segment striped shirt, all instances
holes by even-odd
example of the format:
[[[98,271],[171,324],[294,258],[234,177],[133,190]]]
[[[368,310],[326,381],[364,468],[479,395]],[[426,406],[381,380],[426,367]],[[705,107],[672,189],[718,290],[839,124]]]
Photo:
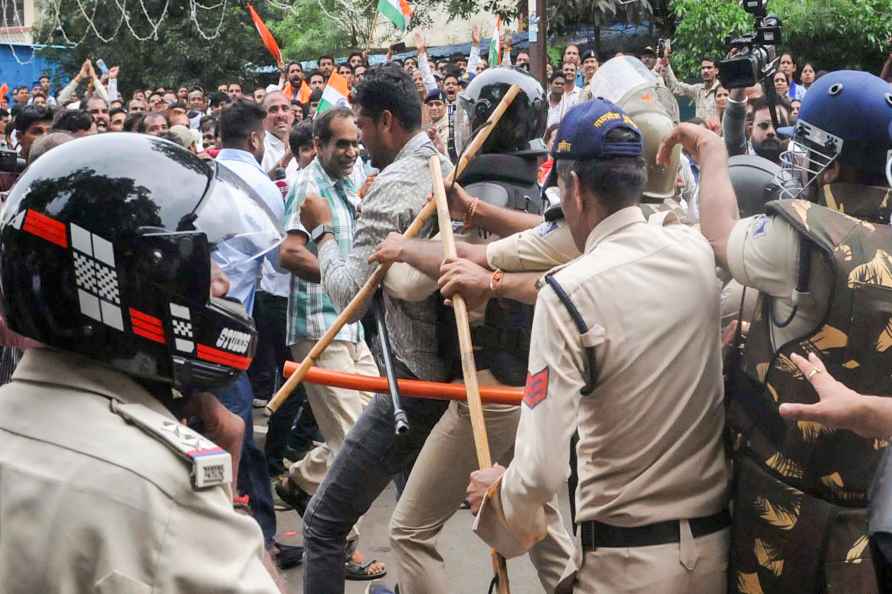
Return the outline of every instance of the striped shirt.
[[[326,172],[317,157],[299,173],[286,199],[285,212],[285,231],[290,232],[301,232],[309,237],[310,233],[300,222],[300,208],[306,196],[315,195],[326,199],[331,211],[335,241],[342,255],[349,253],[352,245],[359,202],[355,186],[350,177],[334,180]],[[288,306],[287,344],[291,345],[304,338],[319,340],[338,316],[338,311],[320,283],[309,282],[292,273]],[[344,325],[335,339],[355,343],[363,339],[362,325],[356,322]],[[313,254],[317,255],[317,245],[309,239],[306,246]]]

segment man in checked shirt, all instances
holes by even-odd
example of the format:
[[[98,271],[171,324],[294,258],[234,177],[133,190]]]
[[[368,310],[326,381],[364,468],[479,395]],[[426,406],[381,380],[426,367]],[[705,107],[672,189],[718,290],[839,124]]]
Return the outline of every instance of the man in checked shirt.
[[[331,231],[332,217],[327,200],[308,196],[301,210],[301,221],[306,229],[321,228],[316,236],[321,284],[339,311],[345,307],[375,269],[367,260],[377,246],[391,232],[403,233],[424,205],[433,185],[428,160],[439,153],[421,127],[421,102],[410,76],[397,67],[385,66],[370,70],[354,96],[355,121],[373,166],[381,170],[363,200],[350,252],[343,256]],[[430,431],[447,407],[445,402],[406,398],[403,403],[411,427],[409,433],[395,437],[392,402],[388,396],[376,395],[348,435],[331,468],[308,505],[304,518],[305,555],[304,592],[308,594],[338,594],[344,592],[344,546],[350,529],[394,477],[407,473]],[[384,296],[386,320],[398,376],[442,381],[449,377],[449,371],[437,351],[437,296],[413,303]],[[453,169],[446,156],[440,155],[442,170],[447,174]],[[350,321],[357,322],[365,311],[358,311]],[[430,226],[421,235],[430,236]]]

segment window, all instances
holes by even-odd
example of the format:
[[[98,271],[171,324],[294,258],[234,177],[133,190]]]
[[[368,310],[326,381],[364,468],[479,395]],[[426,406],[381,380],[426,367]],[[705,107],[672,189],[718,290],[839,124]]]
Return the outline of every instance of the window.
[[[2,21],[0,21],[0,28],[15,27],[25,27],[25,13],[24,8],[25,0],[0,0],[0,14],[2,14]]]

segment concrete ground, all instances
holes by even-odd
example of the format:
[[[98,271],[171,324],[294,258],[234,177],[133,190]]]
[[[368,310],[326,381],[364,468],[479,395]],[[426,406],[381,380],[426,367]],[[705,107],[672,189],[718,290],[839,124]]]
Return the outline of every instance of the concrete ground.
[[[486,594],[492,574],[488,547],[472,533],[471,528],[473,518],[468,510],[458,510],[446,525],[440,538],[440,550],[445,560],[448,574],[453,584],[452,594]],[[361,523],[360,549],[368,559],[377,559],[388,567],[388,575],[380,581],[392,588],[397,578],[394,561],[388,537],[388,524],[396,502],[394,486],[390,485],[379,497]],[[527,556],[509,560],[508,569],[512,594],[540,594],[544,591]],[[277,513],[279,533],[291,532],[287,542],[301,543],[301,524],[296,512],[289,510]],[[302,593],[303,566],[284,572],[292,594]],[[261,410],[255,409],[255,437],[261,447],[266,433],[266,416]],[[346,594],[363,594],[369,582],[355,582],[347,581]],[[565,492],[561,499],[561,506],[565,519],[569,518],[567,498]]]

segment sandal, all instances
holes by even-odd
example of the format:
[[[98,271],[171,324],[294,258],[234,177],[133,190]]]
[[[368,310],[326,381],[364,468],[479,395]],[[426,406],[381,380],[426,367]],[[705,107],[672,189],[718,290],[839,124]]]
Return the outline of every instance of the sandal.
[[[376,560],[365,562],[361,553],[355,552],[349,559],[345,561],[345,576],[347,580],[358,581],[365,581],[378,579],[387,575],[386,567],[380,562]]]
[[[312,496],[290,480],[288,476],[286,476],[276,481],[274,489],[276,493],[282,501],[290,506],[302,517]]]

